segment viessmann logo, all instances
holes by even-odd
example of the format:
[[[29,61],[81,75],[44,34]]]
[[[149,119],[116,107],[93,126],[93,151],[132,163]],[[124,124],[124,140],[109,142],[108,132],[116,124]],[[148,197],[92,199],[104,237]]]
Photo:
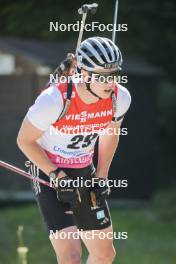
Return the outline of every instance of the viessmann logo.
[[[86,122],[87,119],[94,119],[102,117],[111,116],[112,114],[112,108],[111,110],[107,110],[94,113],[90,113],[86,111],[83,111],[79,114],[72,114],[66,115],[66,120],[70,121],[73,120],[80,120],[80,122]]]

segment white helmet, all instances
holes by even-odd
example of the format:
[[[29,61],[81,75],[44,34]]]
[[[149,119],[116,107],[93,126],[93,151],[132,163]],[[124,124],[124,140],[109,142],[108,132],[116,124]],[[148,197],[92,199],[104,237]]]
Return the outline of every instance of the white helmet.
[[[110,39],[101,37],[92,37],[83,41],[78,49],[76,53],[77,60],[77,64],[78,68],[82,68],[88,71],[93,71],[105,69],[121,70],[122,60],[123,62],[121,53],[119,49]]]

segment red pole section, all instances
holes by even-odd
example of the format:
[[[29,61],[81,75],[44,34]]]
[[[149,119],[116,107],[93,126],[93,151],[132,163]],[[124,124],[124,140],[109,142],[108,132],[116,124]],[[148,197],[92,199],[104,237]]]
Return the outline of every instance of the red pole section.
[[[29,178],[27,179],[33,180],[42,184],[49,187],[54,189],[55,188],[51,185],[50,184],[50,183],[44,180],[37,177],[34,177],[30,174],[25,171],[18,168],[14,166],[0,160],[0,166],[1,166],[7,169],[17,173],[23,176]]]

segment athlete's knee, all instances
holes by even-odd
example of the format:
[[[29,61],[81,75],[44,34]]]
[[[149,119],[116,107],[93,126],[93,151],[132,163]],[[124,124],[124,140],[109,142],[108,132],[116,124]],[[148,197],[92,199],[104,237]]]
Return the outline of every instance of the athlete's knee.
[[[70,239],[60,239],[54,238],[51,236],[50,235],[50,240],[52,244],[55,251],[57,257],[58,263],[67,264],[81,264],[81,256],[82,252],[81,245],[79,240],[75,240],[70,237]],[[69,236],[70,233],[73,233],[77,231],[75,227],[67,227],[69,228],[62,229],[59,234],[61,235],[61,231],[62,233],[64,232]]]
[[[65,254],[63,255],[57,256],[57,258],[59,261],[59,263],[66,264],[81,264],[81,256],[79,252],[75,251],[71,251],[69,252],[65,252]]]
[[[94,262],[98,264],[100,263],[103,264],[111,264],[114,260],[116,256],[116,252],[114,248],[115,247],[110,247],[112,248],[108,248],[104,250],[95,256],[92,256],[92,259],[94,259]]]
[[[116,256],[116,252],[114,248],[112,246],[112,248],[105,250],[102,256],[102,257],[103,262],[101,263],[105,263],[108,264],[109,262],[109,264],[113,262]],[[101,256],[99,256],[100,257],[101,259]]]
[[[58,263],[67,264],[81,264],[81,248],[75,247],[73,246],[75,245],[71,245],[67,247],[66,247],[61,250],[60,251],[58,255],[60,262]]]
[[[53,243],[53,240],[52,242],[58,261],[58,263],[67,264],[81,264],[81,254],[82,254],[81,250],[81,246],[78,244],[67,242],[69,243],[63,243],[63,244],[59,242],[60,243]]]

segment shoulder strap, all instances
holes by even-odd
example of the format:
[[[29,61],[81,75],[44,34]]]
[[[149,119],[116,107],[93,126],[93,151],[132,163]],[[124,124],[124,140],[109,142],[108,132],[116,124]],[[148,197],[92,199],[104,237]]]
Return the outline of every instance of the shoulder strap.
[[[66,114],[69,108],[71,102],[72,90],[72,81],[70,77],[69,80],[67,83],[67,96],[64,107],[60,115],[57,120],[57,121],[63,118]]]

